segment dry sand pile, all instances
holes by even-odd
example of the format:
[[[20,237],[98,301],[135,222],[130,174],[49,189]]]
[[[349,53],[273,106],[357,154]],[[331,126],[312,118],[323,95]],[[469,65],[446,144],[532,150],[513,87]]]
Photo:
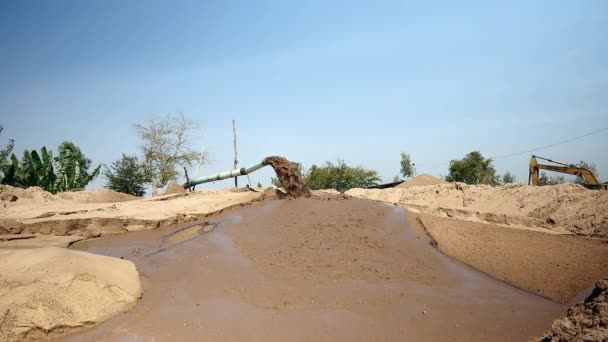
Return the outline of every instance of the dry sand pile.
[[[566,318],[556,320],[553,324],[551,329],[541,338],[537,341],[546,342],[577,341],[608,341],[608,279],[604,279],[597,282],[596,286],[592,294],[582,302],[569,309]]]
[[[127,201],[134,200],[138,199],[138,197],[106,189],[96,189],[98,190],[86,191],[63,192],[55,195],[56,197],[67,200],[80,203],[99,203],[122,202]]]
[[[232,192],[228,190],[206,190],[190,193],[167,195],[119,202],[99,203],[100,198],[120,198],[115,193],[105,190],[79,194],[72,200],[53,195],[38,188],[21,189],[8,186],[0,186],[0,229],[0,234],[11,234],[76,235],[88,238],[139,230],[152,229],[162,226],[197,220],[236,205],[242,205],[260,200],[264,197],[264,193],[247,191],[243,192]]]
[[[168,184],[165,190],[162,195],[176,194],[180,194],[188,192],[182,186],[176,183],[171,183],[169,184]]]
[[[90,191],[81,191],[65,192],[54,195],[38,187],[32,187],[25,189],[4,185],[0,185],[0,215],[3,209],[15,205],[41,205],[46,203],[55,202],[98,203],[123,202],[138,199],[138,197],[105,189],[101,189]]]
[[[302,179],[298,170],[292,163],[283,157],[276,156],[267,157],[267,158],[263,161],[273,167],[282,186],[286,190],[288,197],[293,198],[302,197],[310,197],[311,195],[310,191]]]
[[[522,227],[544,228],[556,232],[571,232],[578,235],[608,238],[608,192],[589,190],[577,184],[562,184],[551,186],[536,187],[519,184],[512,184],[496,187],[481,185],[475,186],[458,183],[424,186],[413,186],[404,188],[378,189],[352,189],[346,192],[351,196],[391,203],[425,213],[471,221],[485,222]]]
[[[142,291],[139,276],[132,261],[54,247],[13,250],[0,250],[0,341],[42,340],[91,326],[132,308],[141,296]]]
[[[438,184],[448,184],[448,182],[436,177],[426,174],[421,174],[402,183],[395,188],[405,188],[415,186],[437,185]]]

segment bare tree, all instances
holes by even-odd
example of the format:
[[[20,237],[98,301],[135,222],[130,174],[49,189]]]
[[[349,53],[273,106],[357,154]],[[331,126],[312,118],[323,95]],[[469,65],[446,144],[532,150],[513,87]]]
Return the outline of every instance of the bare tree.
[[[143,155],[146,168],[146,173],[152,189],[152,195],[156,196],[159,188],[164,187],[169,181],[176,180],[179,175],[176,167],[180,166],[184,167],[191,166],[193,161],[199,159],[199,153],[193,150],[191,146],[190,132],[199,128],[197,123],[191,120],[186,119],[181,112],[177,115],[168,115],[161,119],[151,119],[145,124],[137,124],[133,125],[141,140],[140,149]],[[202,160],[206,160],[203,156]]]

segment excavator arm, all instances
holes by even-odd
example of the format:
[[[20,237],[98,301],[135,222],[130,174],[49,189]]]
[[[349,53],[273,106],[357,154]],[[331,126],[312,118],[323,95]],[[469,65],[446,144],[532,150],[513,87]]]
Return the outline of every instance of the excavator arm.
[[[572,164],[568,164],[532,155],[530,161],[529,180],[529,184],[535,185],[539,185],[539,171],[540,169],[573,175],[582,177],[588,186],[592,188],[601,188],[606,190],[607,186],[599,181],[595,175],[591,170],[577,166]],[[560,166],[555,165],[539,164],[536,158],[545,160],[560,165]]]

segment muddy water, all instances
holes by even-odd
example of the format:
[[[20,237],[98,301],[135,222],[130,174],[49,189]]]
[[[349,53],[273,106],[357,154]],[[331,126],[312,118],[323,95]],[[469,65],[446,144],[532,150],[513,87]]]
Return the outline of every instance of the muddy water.
[[[364,200],[322,201],[302,198],[295,200],[271,201],[237,209],[209,218],[209,222],[198,227],[174,227],[90,240],[77,244],[74,248],[134,260],[144,280],[144,297],[134,309],[83,333],[65,337],[64,341],[259,341],[314,340],[508,341],[523,340],[539,335],[550,326],[552,319],[564,315],[565,307],[490,278],[446,257],[430,246],[424,232],[419,230],[403,210]]]

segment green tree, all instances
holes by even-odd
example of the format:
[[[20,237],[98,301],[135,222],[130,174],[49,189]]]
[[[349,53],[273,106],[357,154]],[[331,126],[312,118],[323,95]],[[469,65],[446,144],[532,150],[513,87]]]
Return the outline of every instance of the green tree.
[[[24,150],[20,163],[14,153],[11,154],[10,164],[5,168],[5,176],[2,181],[2,184],[6,184],[21,187],[39,186],[45,190],[53,193],[56,191],[55,186],[56,177],[53,166],[51,153],[47,151],[46,147],[42,147],[40,154],[36,151],[32,151]]]
[[[561,175],[554,175],[550,177],[549,177],[545,174],[547,173],[541,172],[539,178],[539,186],[548,185],[553,185],[560,184],[568,182],[567,181],[565,177]]]
[[[396,175],[393,179],[392,182],[400,182],[401,180],[402,179],[398,176],[400,175]]]
[[[143,155],[148,179],[152,188],[152,195],[155,196],[158,188],[164,187],[169,181],[176,180],[179,175],[177,168],[179,166],[191,166],[192,162],[199,159],[199,153],[191,148],[191,144],[190,133],[198,128],[198,125],[193,121],[186,119],[182,113],[178,115],[168,115],[161,119],[151,119],[145,124],[135,124],[134,127],[141,140],[140,148]],[[200,160],[205,161],[204,156]]]
[[[446,180],[450,182],[463,182],[467,184],[480,184],[499,185],[499,178],[490,158],[484,158],[479,151],[474,151],[467,154],[462,160],[451,160],[449,168],[449,173],[446,177]]]
[[[57,191],[64,191],[76,189],[84,189],[85,186],[100,174],[101,164],[93,168],[91,159],[85,157],[81,150],[72,142],[65,141],[58,147],[58,156],[54,158],[56,165],[57,173],[56,171],[57,178],[55,184]]]
[[[146,168],[145,164],[139,161],[137,157],[123,154],[122,155],[121,159],[114,161],[109,168],[105,167],[103,174],[107,181],[106,188],[116,191],[140,197],[144,196],[145,192],[146,184],[149,180],[147,177]]]
[[[258,181],[257,186],[258,188],[262,188],[263,187],[262,183]]]
[[[516,181],[516,177],[508,171],[502,176],[502,184],[515,183]]]
[[[9,139],[8,143],[4,149],[0,150],[0,181],[3,185],[6,172],[10,172],[11,162],[9,158],[13,150],[14,146],[14,139]],[[0,125],[0,134],[1,134],[4,126]]]
[[[410,155],[402,151],[401,156],[401,166],[400,171],[403,177],[407,179],[408,178],[410,178],[414,176],[416,171],[414,165],[411,161]]]
[[[344,161],[339,159],[335,164],[328,161],[324,166],[313,165],[310,169],[307,175],[306,180],[308,187],[313,190],[322,189],[333,189],[342,192],[352,188],[365,188],[370,186],[377,185],[380,180],[376,171],[366,169],[360,166],[354,167],[348,166]]]

